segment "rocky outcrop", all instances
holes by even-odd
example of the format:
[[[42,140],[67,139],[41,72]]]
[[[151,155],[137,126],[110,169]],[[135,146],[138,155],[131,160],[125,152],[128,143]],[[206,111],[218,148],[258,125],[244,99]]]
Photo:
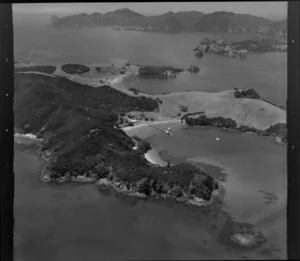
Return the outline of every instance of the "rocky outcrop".
[[[202,58],[204,55],[204,51],[200,49],[197,49],[195,52],[195,56],[199,58]]]
[[[252,250],[264,244],[267,240],[265,236],[258,228],[251,224],[247,223],[241,223],[230,220],[228,220],[223,227],[219,239],[221,243],[229,245],[238,248],[240,248]]]

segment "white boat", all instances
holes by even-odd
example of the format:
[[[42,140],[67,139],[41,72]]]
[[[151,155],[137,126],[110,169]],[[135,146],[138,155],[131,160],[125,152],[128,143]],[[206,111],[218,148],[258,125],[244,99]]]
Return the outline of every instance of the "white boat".
[[[172,134],[169,130],[164,130],[164,132],[168,135],[173,136],[173,132]]]

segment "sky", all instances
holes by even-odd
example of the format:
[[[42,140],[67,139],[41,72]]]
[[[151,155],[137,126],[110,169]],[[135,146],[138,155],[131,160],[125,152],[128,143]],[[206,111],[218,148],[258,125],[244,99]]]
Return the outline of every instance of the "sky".
[[[15,14],[31,14],[33,13],[41,15],[56,15],[61,16],[78,13],[89,13],[96,12],[103,13],[126,7],[134,11],[147,15],[159,14],[171,11],[175,12],[180,11],[200,11],[206,13],[217,11],[230,11],[238,13],[246,13],[259,16],[262,16],[270,19],[277,20],[286,18],[287,14],[287,2],[256,2],[253,1],[249,2],[175,2],[147,2],[139,3],[135,2],[105,3],[62,3],[56,4],[48,3],[26,4],[13,4],[13,10]]]

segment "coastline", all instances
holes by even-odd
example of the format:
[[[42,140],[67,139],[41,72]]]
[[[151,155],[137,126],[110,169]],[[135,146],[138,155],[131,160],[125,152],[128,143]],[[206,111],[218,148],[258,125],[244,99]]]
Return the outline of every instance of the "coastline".
[[[262,130],[278,123],[286,123],[286,111],[280,108],[275,105],[260,99],[234,98],[234,90],[230,90],[214,93],[197,91],[191,92],[178,92],[160,95],[153,95],[142,93],[135,94],[122,85],[122,79],[132,74],[136,74],[137,66],[129,64],[125,70],[125,74],[118,73],[107,77],[102,77],[93,71],[97,67],[90,67],[90,72],[79,74],[71,74],[64,72],[61,68],[62,64],[59,65],[55,65],[56,69],[52,76],[59,76],[84,85],[96,88],[107,85],[116,90],[133,97],[145,97],[159,100],[159,115],[164,118],[170,119],[176,117],[182,113],[180,106],[184,106],[188,108],[188,113],[203,111],[210,117],[219,117],[230,118],[236,121],[238,125],[244,125]],[[44,73],[34,72],[18,72],[25,74],[33,74],[49,75]],[[41,66],[41,64],[35,64],[31,63],[24,67],[35,66]],[[96,76],[90,79],[89,74]],[[15,66],[17,67],[18,63]]]
[[[178,118],[178,113],[182,112],[180,107],[184,106],[188,107],[188,112],[206,111],[204,112],[211,117],[216,115],[223,118],[225,114],[236,120],[238,125],[246,121],[256,126],[259,125],[258,129],[262,129],[266,126],[265,118],[269,116],[273,113],[274,117],[274,121],[281,121],[283,116],[282,117],[281,109],[274,106],[261,100],[241,99],[234,98],[232,90],[216,93],[194,92],[182,92],[163,95],[148,95],[142,94],[134,95],[132,92],[130,96],[136,97],[145,96],[153,98],[159,98],[161,102],[158,103],[159,109],[157,113],[159,120],[153,121],[141,121],[134,125],[121,128],[127,134],[132,130],[138,129],[142,127],[170,123],[176,123],[180,124],[180,118]],[[85,175],[80,175],[71,177],[68,173],[57,178],[51,178],[50,174],[47,170],[47,166],[50,160],[52,152],[43,152],[42,157],[47,160],[41,175],[43,181],[48,182],[64,183],[68,182],[89,183],[95,183],[98,179],[94,177],[88,177]],[[87,81],[91,78],[86,78],[76,74],[69,74],[62,71],[61,65],[57,65],[54,75],[62,76],[76,82],[78,79]],[[253,106],[252,111],[254,115],[258,109],[260,112],[261,106],[269,112],[269,114],[264,111],[261,115],[261,120],[257,113],[254,118],[240,119],[240,114],[237,118],[236,110],[240,113],[249,112],[249,106]],[[147,161],[154,165],[162,166],[162,165],[146,153],[144,157]],[[31,139],[42,140],[31,134],[16,134],[16,137],[20,136]],[[190,201],[190,204],[202,205],[203,201],[201,204],[198,199]],[[189,202],[189,199],[184,198],[176,200]],[[120,90],[113,85],[112,88]],[[113,187],[114,184],[106,183]],[[125,92],[124,88],[121,92]],[[98,79],[92,79],[96,81]],[[97,82],[97,88],[99,85]],[[50,155],[44,155],[48,153]],[[161,197],[167,197],[162,195]]]
[[[199,207],[203,207],[212,205],[219,197],[223,188],[220,182],[215,180],[215,181],[218,185],[218,189],[214,189],[212,192],[210,200],[205,200],[201,198],[193,197],[193,199],[189,198],[188,197],[185,193],[181,197],[177,197],[170,194],[159,194],[153,191],[148,196],[135,190],[131,188],[127,189],[125,185],[120,182],[116,182],[112,181],[107,178],[103,178],[98,180],[97,184],[100,188],[109,188],[114,190],[115,191],[124,195],[136,197],[144,199],[150,198],[161,199],[168,199],[166,198],[172,199],[180,203],[183,203]]]
[[[47,168],[51,158],[52,154],[50,151],[40,152],[42,151],[35,151],[39,157],[43,162],[42,170],[40,176],[41,180],[46,183],[52,183],[59,184],[72,183],[89,184],[96,183],[100,187],[108,188],[112,189],[118,193],[128,196],[137,197],[143,199],[151,198],[160,199],[172,199],[180,203],[184,203],[190,205],[198,207],[203,207],[212,205],[219,199],[220,195],[224,189],[220,181],[214,179],[215,185],[218,187],[212,190],[210,199],[207,200],[194,196],[193,195],[191,199],[185,192],[181,197],[177,197],[168,193],[160,194],[153,191],[148,195],[138,192],[136,188],[127,189],[125,185],[120,182],[116,182],[108,178],[104,178],[96,179],[98,178],[87,177],[84,175],[79,175],[75,177],[68,177],[64,176],[54,179],[50,177],[50,172]],[[161,166],[155,162],[154,163],[149,161],[153,165]]]

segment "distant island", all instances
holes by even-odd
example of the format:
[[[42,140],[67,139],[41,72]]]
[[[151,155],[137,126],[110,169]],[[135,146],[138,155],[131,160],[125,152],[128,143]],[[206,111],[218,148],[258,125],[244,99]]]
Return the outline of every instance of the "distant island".
[[[234,58],[246,59],[248,53],[256,53],[279,52],[287,52],[287,43],[283,41],[278,40],[271,38],[263,37],[259,37],[253,37],[249,39],[245,40],[232,42],[233,41],[228,41],[220,39],[216,40],[217,39],[210,39],[207,37],[201,40],[197,47],[193,49],[196,57],[202,58],[206,54],[212,54],[224,56],[228,56]]]
[[[52,16],[50,24],[47,26],[54,28],[79,28],[88,27],[109,26],[117,30],[123,29],[128,30],[135,30],[147,32],[177,33],[180,32],[194,32],[225,33],[248,33],[268,36],[287,37],[287,20],[278,21],[274,21],[261,17],[245,14],[240,14],[222,11],[205,14],[197,11],[169,12],[160,15],[150,16],[146,16],[133,11],[127,8],[124,8],[102,14],[97,12],[90,14],[83,13],[69,16],[62,17]]]

